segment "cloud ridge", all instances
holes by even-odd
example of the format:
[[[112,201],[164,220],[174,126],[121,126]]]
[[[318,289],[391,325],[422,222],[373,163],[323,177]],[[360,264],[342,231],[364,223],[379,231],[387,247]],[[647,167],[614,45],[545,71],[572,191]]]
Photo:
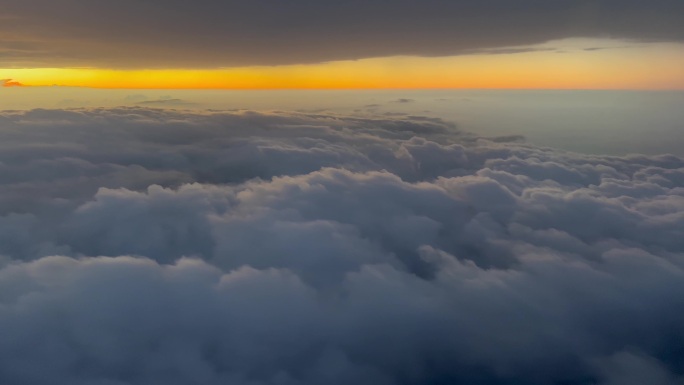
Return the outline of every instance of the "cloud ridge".
[[[192,112],[138,108],[11,111],[0,112],[0,350],[0,382],[11,384],[418,384],[682,384],[684,301],[677,293],[684,292],[684,160],[674,156],[608,156],[584,155],[468,134],[439,119],[254,111]]]

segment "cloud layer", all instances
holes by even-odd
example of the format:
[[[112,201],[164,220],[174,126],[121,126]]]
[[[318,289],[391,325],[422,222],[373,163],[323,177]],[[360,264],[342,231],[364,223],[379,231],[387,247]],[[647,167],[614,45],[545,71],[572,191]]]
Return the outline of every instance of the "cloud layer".
[[[678,293],[684,292],[684,160],[673,156],[589,156],[465,134],[441,120],[409,116],[385,117],[245,111],[195,113],[137,108],[80,110],[40,110],[0,113],[0,332],[0,382],[11,384],[353,384],[684,384],[684,300]]]
[[[377,0],[324,1],[294,0],[286,2],[270,0],[254,1],[236,1],[199,0],[194,2],[153,0],[143,2],[128,0],[113,2],[77,0],[4,0],[0,28],[0,53],[4,66],[19,67],[91,66],[148,68],[153,67],[173,68],[292,64],[398,55],[442,56],[541,43],[551,40],[572,37],[608,37],[646,41],[681,41],[684,37],[684,6],[679,0],[626,1],[622,0],[552,1],[525,0],[512,2],[507,0],[430,0],[418,2],[410,0],[385,1]]]

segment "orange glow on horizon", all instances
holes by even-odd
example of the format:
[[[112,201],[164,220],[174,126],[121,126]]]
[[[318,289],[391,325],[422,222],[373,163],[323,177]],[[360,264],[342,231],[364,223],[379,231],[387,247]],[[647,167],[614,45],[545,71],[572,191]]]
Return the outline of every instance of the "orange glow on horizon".
[[[0,76],[20,80],[24,85],[39,86],[56,85],[101,88],[151,89],[373,89],[460,88],[501,89],[684,89],[684,46],[672,44],[655,44],[634,48],[618,48],[596,51],[578,50],[574,52],[534,51],[513,54],[479,55],[428,58],[418,57],[394,57],[332,62],[318,64],[263,67],[247,67],[203,70],[183,69],[153,70],[122,70],[78,68],[6,69],[0,69]],[[18,82],[5,80],[5,85]]]
[[[21,87],[25,85],[21,83],[13,80],[14,79],[0,79],[0,83],[2,87]]]

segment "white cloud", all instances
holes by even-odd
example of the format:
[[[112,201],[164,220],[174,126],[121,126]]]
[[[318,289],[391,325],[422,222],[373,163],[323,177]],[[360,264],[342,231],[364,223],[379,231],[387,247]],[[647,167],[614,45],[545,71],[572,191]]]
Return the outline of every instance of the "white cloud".
[[[671,156],[606,157],[582,155],[526,145],[478,139],[438,120],[346,117],[338,115],[242,112],[194,113],[133,108],[63,111],[4,112],[0,118],[0,254],[4,255],[0,276],[0,381],[9,384],[349,384],[491,384],[620,383],[626,378],[651,378],[656,383],[681,383],[684,300],[673,293],[684,292],[684,160]]]

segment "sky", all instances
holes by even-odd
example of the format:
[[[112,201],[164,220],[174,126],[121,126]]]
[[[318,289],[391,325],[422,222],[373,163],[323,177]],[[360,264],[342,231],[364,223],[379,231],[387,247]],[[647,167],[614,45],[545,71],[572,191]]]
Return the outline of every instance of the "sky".
[[[296,0],[287,2],[264,0],[254,2],[203,0],[193,2],[152,0],[141,2],[128,0],[113,2],[77,0],[3,0],[0,28],[0,78],[5,86],[78,86],[108,88],[312,89],[417,88],[666,89],[684,89],[684,71],[679,64],[684,60],[683,4],[674,0],[639,1],[595,0],[577,1],[431,0],[418,2],[409,0],[325,1]]]
[[[680,0],[248,0],[0,0],[0,385],[684,385],[684,128],[684,3]]]

